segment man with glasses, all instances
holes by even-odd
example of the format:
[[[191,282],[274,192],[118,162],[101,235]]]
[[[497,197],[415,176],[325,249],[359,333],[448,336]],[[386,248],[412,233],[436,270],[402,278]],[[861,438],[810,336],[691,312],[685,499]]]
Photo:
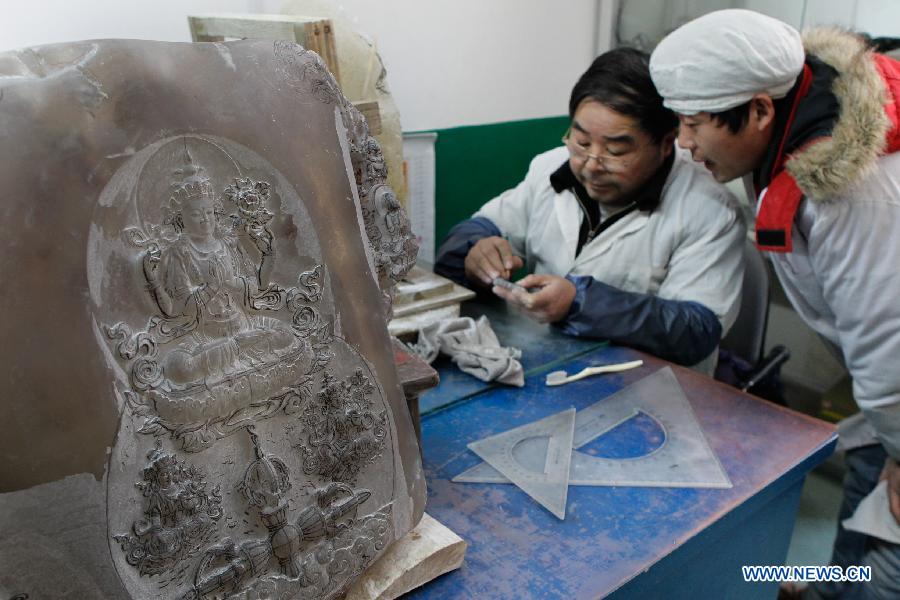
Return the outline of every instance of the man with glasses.
[[[599,56],[575,85],[568,106],[572,124],[563,139],[564,146],[535,157],[523,182],[487,203],[472,218],[457,225],[440,247],[434,271],[466,285],[488,288],[539,322],[552,323],[571,335],[607,338],[710,373],[714,364],[714,350],[736,316],[743,277],[743,225],[732,195],[675,146],[677,118],[664,107],[650,80],[647,55],[624,47]],[[495,278],[508,279],[522,265],[531,273],[519,283],[530,292],[494,285]]]

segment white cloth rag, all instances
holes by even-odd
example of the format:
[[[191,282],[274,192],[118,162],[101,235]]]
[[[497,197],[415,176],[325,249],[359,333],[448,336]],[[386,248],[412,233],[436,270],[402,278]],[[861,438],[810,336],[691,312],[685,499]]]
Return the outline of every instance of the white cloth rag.
[[[521,363],[517,360],[521,355],[520,349],[509,347],[502,347],[487,318],[483,316],[476,321],[470,317],[448,318],[431,324],[419,330],[418,341],[411,349],[430,364],[440,353],[448,354],[461,370],[483,381],[494,381],[520,387],[524,386],[524,372]]]

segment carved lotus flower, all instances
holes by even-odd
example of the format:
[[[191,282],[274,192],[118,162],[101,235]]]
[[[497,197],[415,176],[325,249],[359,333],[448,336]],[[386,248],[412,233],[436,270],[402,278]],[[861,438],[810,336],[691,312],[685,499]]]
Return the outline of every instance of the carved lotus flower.
[[[243,220],[252,226],[260,227],[272,219],[273,215],[266,207],[271,191],[270,183],[263,181],[254,181],[249,178],[236,178],[234,183],[226,188],[224,192],[226,197],[237,207]]]

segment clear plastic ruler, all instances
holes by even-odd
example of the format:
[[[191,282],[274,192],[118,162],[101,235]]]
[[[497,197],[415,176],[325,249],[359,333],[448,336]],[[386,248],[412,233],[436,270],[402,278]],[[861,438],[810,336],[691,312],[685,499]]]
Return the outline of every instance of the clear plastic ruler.
[[[507,481],[514,483],[530,496],[560,519],[564,519],[569,479],[569,473],[575,424],[575,409],[571,408],[565,411],[496,435],[468,444],[469,448],[483,459]]]
[[[732,484],[704,435],[689,403],[671,368],[665,367],[607,398],[576,413],[573,448],[579,448],[642,412],[655,420],[664,433],[663,444],[647,455],[625,459],[615,459],[592,456],[573,449],[569,480],[571,485],[604,486],[731,488]],[[487,483],[509,483],[510,479],[487,463],[481,463],[455,477],[454,482]],[[522,441],[529,451],[518,453],[526,468],[532,469],[541,462],[540,446],[534,442]]]

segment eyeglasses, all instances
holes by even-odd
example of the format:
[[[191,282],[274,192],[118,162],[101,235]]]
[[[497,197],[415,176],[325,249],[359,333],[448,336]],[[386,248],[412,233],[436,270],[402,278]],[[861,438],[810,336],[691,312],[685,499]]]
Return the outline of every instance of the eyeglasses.
[[[593,154],[588,151],[591,146],[584,146],[572,138],[571,133],[571,129],[568,129],[562,138],[562,142],[566,145],[573,159],[579,162],[584,166],[591,159],[595,160],[604,170],[612,173],[621,172],[627,169],[635,157],[635,154],[643,147],[639,147],[629,150],[623,154],[616,155],[610,154],[608,150],[603,154]]]

